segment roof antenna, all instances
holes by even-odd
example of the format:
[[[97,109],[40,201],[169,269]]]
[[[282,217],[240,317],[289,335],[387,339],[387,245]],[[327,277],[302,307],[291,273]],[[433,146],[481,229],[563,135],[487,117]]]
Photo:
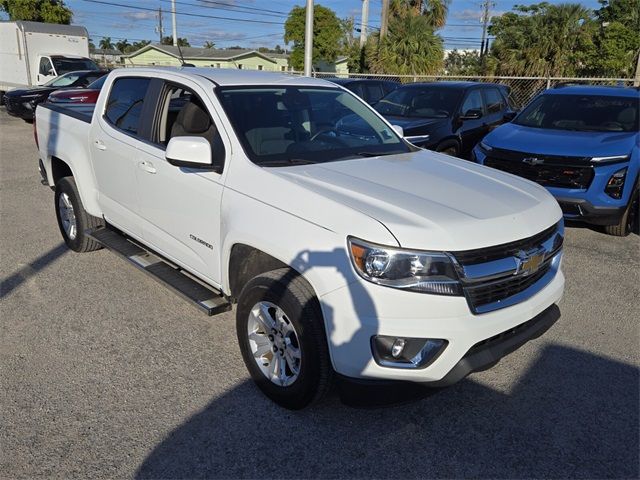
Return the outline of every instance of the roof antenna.
[[[183,67],[195,67],[195,65],[190,63],[185,63],[184,60],[180,45],[178,40],[177,45],[180,57],[181,65]]]

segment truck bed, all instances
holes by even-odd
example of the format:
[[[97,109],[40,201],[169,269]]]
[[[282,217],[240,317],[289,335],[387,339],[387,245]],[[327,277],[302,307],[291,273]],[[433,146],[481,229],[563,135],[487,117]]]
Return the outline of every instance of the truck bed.
[[[65,104],[60,104],[44,103],[39,105],[40,108],[46,108],[59,113],[73,117],[86,123],[91,123],[92,116],[95,108],[95,104],[83,104],[79,103],[75,104],[71,103]]]

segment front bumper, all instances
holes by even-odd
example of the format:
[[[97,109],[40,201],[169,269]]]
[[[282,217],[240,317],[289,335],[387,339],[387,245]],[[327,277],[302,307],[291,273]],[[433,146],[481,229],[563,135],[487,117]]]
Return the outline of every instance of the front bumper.
[[[607,206],[597,206],[585,199],[566,197],[555,197],[563,212],[564,217],[568,220],[581,221],[596,225],[615,225],[619,223],[625,211],[626,206],[611,207]]]
[[[33,120],[35,111],[35,104],[31,101],[26,101],[5,95],[4,97],[6,110],[10,115],[18,117],[27,120]]]
[[[484,314],[472,314],[464,297],[442,296],[402,291],[373,284],[360,280],[322,296],[321,301],[333,367],[338,374],[353,379],[369,379],[402,381],[438,385],[438,382],[451,383],[451,378],[460,377],[458,365],[477,344],[509,331],[540,315],[561,299],[564,287],[564,276],[559,269],[554,278],[539,293],[520,303]],[[430,338],[447,340],[447,346],[433,362],[421,369],[405,369],[379,365],[372,356],[371,338],[377,335],[408,338]],[[456,375],[445,380],[449,374]]]

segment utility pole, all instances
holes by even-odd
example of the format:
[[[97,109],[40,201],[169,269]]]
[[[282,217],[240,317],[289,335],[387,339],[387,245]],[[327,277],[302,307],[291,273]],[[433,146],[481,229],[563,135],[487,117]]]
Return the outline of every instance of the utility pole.
[[[382,0],[381,22],[380,35],[380,39],[384,38],[388,34],[389,4],[390,4],[389,0]]]
[[[369,0],[362,0],[362,12],[361,25],[360,44],[361,49],[365,46],[367,39],[368,18],[369,12]]]
[[[313,35],[314,6],[313,0],[306,0],[306,5],[305,37],[304,50],[304,76],[311,76],[312,68]]]
[[[172,22],[173,32],[173,44],[174,46],[178,46],[177,22],[176,19],[176,7],[175,0],[172,0],[171,3]]]
[[[159,35],[159,41],[161,45],[163,39],[164,31],[162,24],[162,19],[163,21],[162,14],[162,10],[160,7],[158,10],[158,26],[156,27],[156,31]]]
[[[495,4],[489,0],[483,0],[481,7],[483,8],[482,12],[481,21],[483,25],[481,45],[480,56],[482,57],[486,55],[488,51],[487,33],[489,22],[491,17],[490,12],[491,7]]]

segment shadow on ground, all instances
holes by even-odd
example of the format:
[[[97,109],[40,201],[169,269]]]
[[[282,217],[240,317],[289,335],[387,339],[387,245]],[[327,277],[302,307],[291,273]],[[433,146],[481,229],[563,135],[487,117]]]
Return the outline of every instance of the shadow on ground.
[[[501,393],[468,379],[435,395],[404,406],[371,410],[348,408],[334,398],[319,406],[300,412],[286,411],[267,401],[251,383],[245,382],[218,398],[171,433],[151,453],[139,468],[136,478],[301,478],[345,478],[476,477],[509,478],[524,477],[637,478],[639,474],[639,436],[638,432],[639,372],[635,367],[562,346],[549,346],[542,350],[537,360],[510,392]]]

